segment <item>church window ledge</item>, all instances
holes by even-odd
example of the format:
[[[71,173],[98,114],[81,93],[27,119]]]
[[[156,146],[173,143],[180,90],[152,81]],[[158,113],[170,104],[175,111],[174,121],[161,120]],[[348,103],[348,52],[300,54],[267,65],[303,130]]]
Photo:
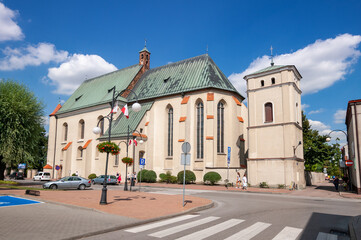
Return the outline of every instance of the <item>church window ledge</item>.
[[[64,159],[60,159],[61,163],[63,160]]]
[[[80,139],[76,142],[81,143],[79,142],[84,142],[84,139]]]
[[[67,141],[64,141],[59,144],[63,145],[66,145],[67,143]]]
[[[228,155],[225,153],[217,153],[217,155]]]
[[[193,171],[203,171],[203,168],[193,168]]]
[[[165,168],[162,170],[173,170],[173,168]]]
[[[196,159],[195,162],[203,162],[205,160],[201,159]]]
[[[81,158],[76,158],[77,161],[81,161],[83,159]]]
[[[168,160],[173,160],[173,156],[169,156],[164,159]]]
[[[99,160],[99,157],[95,157],[95,160]]]

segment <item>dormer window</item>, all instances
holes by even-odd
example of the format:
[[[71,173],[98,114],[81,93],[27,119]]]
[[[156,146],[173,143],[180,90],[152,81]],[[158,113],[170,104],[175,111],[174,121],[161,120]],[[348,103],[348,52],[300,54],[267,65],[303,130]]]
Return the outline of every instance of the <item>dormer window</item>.
[[[273,84],[275,84],[275,78],[271,78],[272,85]]]
[[[264,80],[261,80],[261,85],[263,88],[264,84]]]

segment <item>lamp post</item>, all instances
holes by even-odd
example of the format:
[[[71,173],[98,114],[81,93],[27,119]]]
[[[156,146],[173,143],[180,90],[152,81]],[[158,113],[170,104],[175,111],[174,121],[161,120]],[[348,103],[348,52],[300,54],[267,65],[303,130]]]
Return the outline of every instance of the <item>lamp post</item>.
[[[98,134],[102,131],[99,127],[99,123],[105,118],[109,120],[108,138],[108,142],[110,142],[111,138],[111,132],[113,117],[113,111],[116,101],[117,98],[122,94],[127,91],[133,92],[136,98],[136,102],[132,105],[132,110],[136,112],[138,112],[141,110],[141,106],[138,102],[138,98],[135,92],[130,89],[125,89],[119,92],[116,92],[116,87],[114,86],[113,88],[108,90],[109,94],[112,90],[111,112],[108,115],[102,118],[98,121],[97,125],[93,130],[93,134]],[[100,203],[102,205],[106,205],[107,203],[107,174],[108,168],[109,152],[107,152],[106,160],[105,173],[105,178],[104,178],[102,191]]]
[[[132,191],[132,187],[135,186],[135,176],[132,175],[135,174],[135,146],[134,141],[136,138],[137,137],[133,135],[133,165],[131,179],[130,191]],[[139,142],[139,144],[142,144],[143,143],[143,139],[141,133],[139,131],[135,130],[133,130],[133,132],[137,132],[139,135],[141,139]]]
[[[297,146],[293,146],[294,156],[296,156],[296,153],[295,155],[296,151],[296,150],[302,143],[300,140]]]
[[[331,136],[329,135],[333,132],[340,132],[344,133],[346,137],[346,141],[348,142],[348,137],[346,132],[342,130],[338,129],[334,130],[332,130],[327,136],[326,141],[329,142],[331,141]]]

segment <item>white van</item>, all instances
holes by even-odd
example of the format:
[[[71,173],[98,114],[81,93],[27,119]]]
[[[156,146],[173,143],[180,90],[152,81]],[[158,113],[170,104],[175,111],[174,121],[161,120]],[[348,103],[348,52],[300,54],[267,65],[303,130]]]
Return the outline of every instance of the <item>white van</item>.
[[[33,178],[34,181],[38,180],[42,181],[45,180],[43,181],[47,181],[51,180],[50,173],[44,172],[38,172]]]

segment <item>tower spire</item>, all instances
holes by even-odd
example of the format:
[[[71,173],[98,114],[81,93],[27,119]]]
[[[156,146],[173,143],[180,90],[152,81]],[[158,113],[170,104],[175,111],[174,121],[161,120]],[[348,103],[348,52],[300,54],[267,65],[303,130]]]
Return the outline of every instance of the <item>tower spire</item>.
[[[206,49],[206,53],[208,56],[208,45],[207,43]]]
[[[146,47],[147,41],[148,40],[144,39],[145,41],[145,46],[143,47]]]
[[[274,66],[273,57],[273,49],[272,44],[270,49],[271,51],[271,66]]]

